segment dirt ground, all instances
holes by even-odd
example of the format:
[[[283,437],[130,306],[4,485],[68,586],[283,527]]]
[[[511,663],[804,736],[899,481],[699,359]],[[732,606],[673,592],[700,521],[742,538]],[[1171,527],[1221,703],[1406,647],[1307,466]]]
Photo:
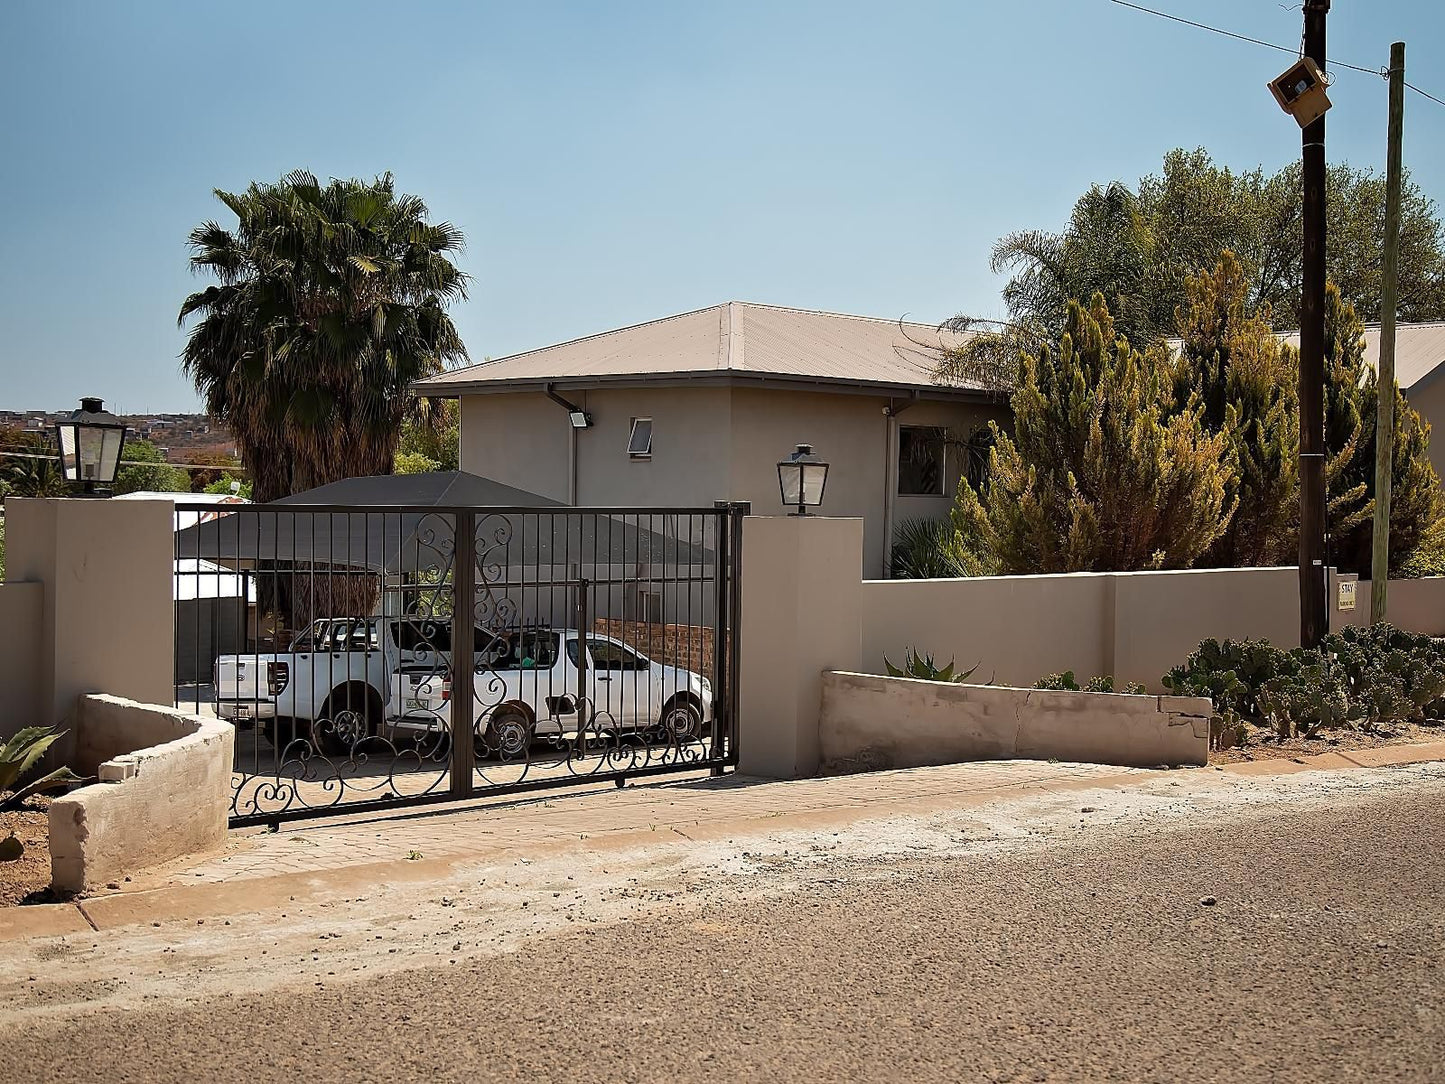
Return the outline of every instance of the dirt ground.
[[[1333,752],[1345,752],[1397,745],[1438,741],[1445,737],[1445,726],[1429,727],[1406,723],[1393,730],[1369,733],[1359,730],[1341,730],[1322,732],[1311,739],[1295,738],[1285,741],[1278,741],[1270,729],[1251,726],[1249,740],[1244,746],[1223,750],[1210,750],[1208,762],[1212,765],[1271,759],[1293,759]]]
[[[26,802],[19,811],[0,813],[0,840],[6,839],[13,833],[26,848],[20,860],[0,863],[0,906],[9,906],[24,902],[27,896],[47,890],[51,875],[48,845],[48,798],[36,797]]]
[[[378,880],[352,899],[189,923],[177,921],[0,946],[0,1043],[27,1080],[143,1083],[372,1080],[765,1081],[1300,1081],[1437,1079],[1444,1045],[1439,887],[1445,880],[1445,767],[1435,764],[1245,779],[1211,771],[1150,775],[1134,785],[1052,794],[927,816],[883,816],[834,831],[805,828],[532,859],[518,853],[413,884]]]

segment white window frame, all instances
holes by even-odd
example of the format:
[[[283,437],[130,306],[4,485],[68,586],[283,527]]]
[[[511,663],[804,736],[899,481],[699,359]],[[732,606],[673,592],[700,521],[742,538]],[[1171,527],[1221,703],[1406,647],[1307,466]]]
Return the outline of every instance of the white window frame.
[[[629,458],[636,460],[649,460],[652,455],[653,417],[634,417],[631,421],[631,425],[627,450]],[[635,450],[637,443],[638,429],[644,422],[647,426],[646,433],[646,444],[644,450]]]
[[[948,496],[948,440],[939,433],[939,427],[923,425],[898,425],[897,468],[895,486],[897,497],[920,497],[927,498]],[[903,491],[902,487],[904,463],[903,446],[905,432],[920,430],[934,434],[940,445],[939,477],[938,488],[936,492],[923,493]]]

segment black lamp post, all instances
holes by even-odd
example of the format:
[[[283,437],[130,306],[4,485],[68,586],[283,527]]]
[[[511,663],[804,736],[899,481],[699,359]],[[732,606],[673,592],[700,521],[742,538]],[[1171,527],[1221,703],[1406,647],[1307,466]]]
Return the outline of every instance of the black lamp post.
[[[62,468],[67,481],[81,483],[85,496],[105,495],[115,483],[125,439],[126,426],[121,420],[103,409],[103,402],[100,398],[86,397],[81,399],[81,406],[56,426]]]
[[[810,444],[799,444],[790,456],[777,464],[782,503],[786,507],[796,507],[797,511],[789,515],[804,516],[809,515],[807,508],[821,505],[828,472],[829,464],[816,455]]]

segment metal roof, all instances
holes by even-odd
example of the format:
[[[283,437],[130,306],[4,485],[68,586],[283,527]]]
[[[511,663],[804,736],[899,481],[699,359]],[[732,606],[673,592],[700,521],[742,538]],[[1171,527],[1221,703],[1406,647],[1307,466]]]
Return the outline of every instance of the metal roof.
[[[1445,360],[1445,322],[1403,323],[1397,325],[1396,358],[1396,380],[1402,390],[1407,393],[1429,384],[1439,373]],[[1365,326],[1365,363],[1375,369],[1378,364],[1380,344],[1380,328],[1377,323]],[[1280,340],[1298,349],[1300,340],[1298,330],[1277,335]],[[1182,341],[1174,337],[1168,340],[1169,349],[1177,352]]]
[[[1430,382],[1445,359],[1445,322],[1398,324],[1396,342],[1396,380],[1402,390],[1408,394],[1412,390]],[[1365,328],[1365,361],[1372,369],[1378,366],[1380,343],[1380,326],[1372,323]],[[1297,349],[1299,345],[1299,333],[1295,331],[1280,337]]]
[[[454,370],[414,385],[419,394],[441,396],[496,390],[539,389],[550,383],[575,387],[678,383],[734,383],[749,379],[798,385],[835,385],[900,392],[921,391],[950,397],[982,395],[981,385],[940,383],[933,376],[939,348],[958,344],[963,336],[946,334],[933,325],[739,302],[730,302]]]

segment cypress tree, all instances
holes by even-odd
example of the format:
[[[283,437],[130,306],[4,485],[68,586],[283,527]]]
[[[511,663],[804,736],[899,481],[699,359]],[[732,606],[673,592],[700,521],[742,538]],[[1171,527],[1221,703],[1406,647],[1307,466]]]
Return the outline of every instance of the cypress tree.
[[[1238,506],[1227,528],[1197,563],[1209,567],[1257,566],[1287,562],[1295,549],[1298,490],[1297,452],[1298,448],[1297,359],[1279,343],[1270,326],[1268,306],[1249,316],[1251,286],[1246,270],[1228,249],[1213,272],[1203,272],[1186,280],[1185,303],[1175,311],[1181,345],[1173,370],[1175,399],[1180,409],[1202,408],[1203,426],[1227,439],[1238,470],[1228,492]]]
[[[1132,570],[1189,567],[1225,533],[1234,510],[1235,457],[1227,435],[1206,430],[1202,403],[1174,404],[1172,362],[1161,347],[1142,354],[1114,335],[1114,325],[1101,294],[1087,308],[1071,302],[1060,347],[1022,356],[1017,390],[1013,397],[1014,433],[997,432],[982,493],[962,480],[953,517],[973,574]]]

